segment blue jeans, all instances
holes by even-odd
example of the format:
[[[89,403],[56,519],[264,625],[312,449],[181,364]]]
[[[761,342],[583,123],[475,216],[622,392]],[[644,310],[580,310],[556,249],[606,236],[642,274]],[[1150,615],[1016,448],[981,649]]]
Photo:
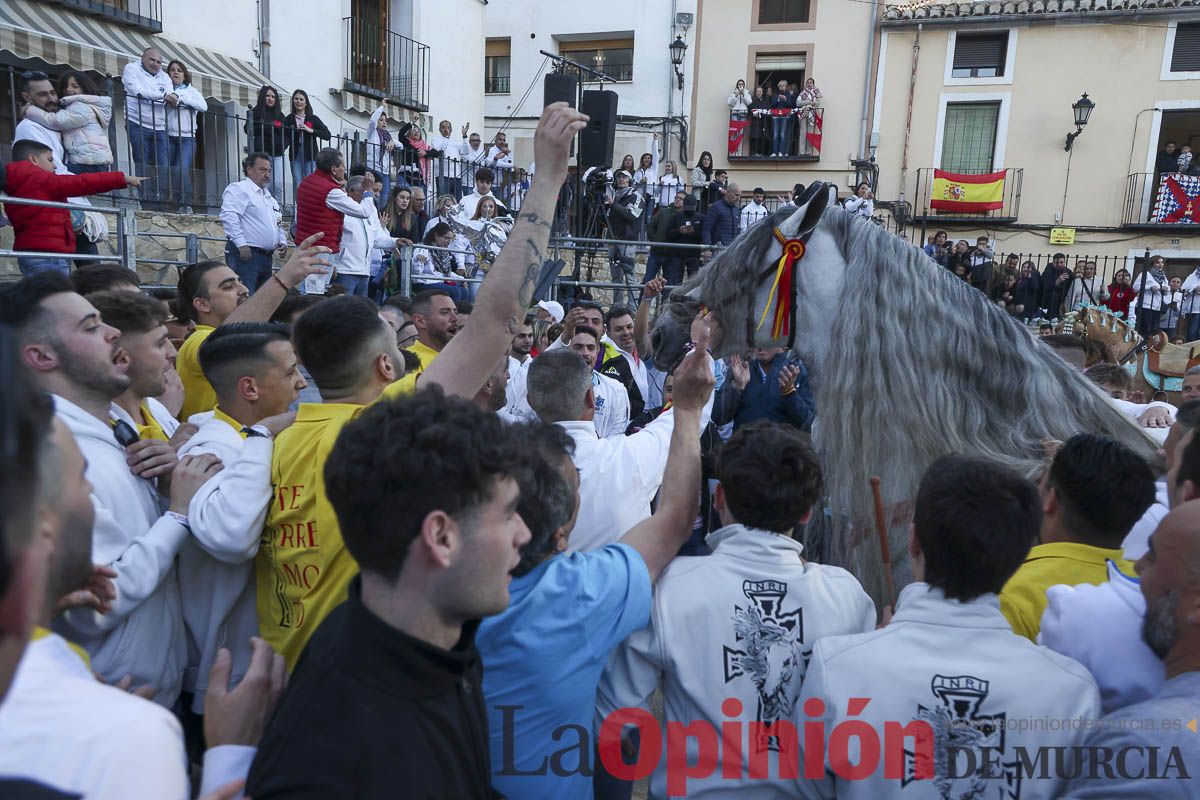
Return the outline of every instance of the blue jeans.
[[[293,180],[293,196],[299,185],[303,179],[315,171],[315,160],[297,160],[293,159],[291,163],[291,168]]]
[[[196,145],[194,137],[184,137],[169,137],[170,179],[170,198],[172,202],[178,201],[180,205],[191,206],[193,201],[192,169],[195,155]]]
[[[380,195],[375,196],[374,200],[377,209],[382,212],[387,207],[387,203],[390,197],[391,179],[389,175],[376,173],[382,183],[382,189]]]
[[[283,202],[284,174],[284,160],[283,156],[271,157],[272,170],[269,188],[276,201],[282,206]]]
[[[77,175],[81,174],[96,173],[112,171],[114,165],[110,164],[78,164],[67,160],[66,165],[70,172]]]
[[[165,130],[157,130],[130,122],[127,127],[135,170],[135,174],[150,179],[141,185],[141,195],[143,199],[158,200],[162,197],[159,179],[159,169],[166,167],[170,164],[168,138]]]
[[[350,275],[340,274],[335,277],[334,282],[338,285],[345,287],[346,294],[363,297],[367,297],[370,278],[368,275]]]
[[[22,276],[28,276],[44,272],[56,271],[66,275],[70,275],[70,265],[68,259],[64,258],[44,257],[24,257],[18,256],[17,261]]]
[[[467,286],[461,284],[457,285],[452,285],[445,283],[414,283],[413,289],[413,293],[430,290],[439,290],[444,291],[456,302],[469,302],[469,291]]]
[[[773,132],[772,147],[771,154],[788,154],[790,150],[790,117],[772,117]]]
[[[259,287],[270,279],[272,272],[273,256],[252,250],[249,261],[242,261],[238,249],[231,241],[227,241],[225,252],[226,263],[238,276],[241,281],[251,293],[255,292]]]

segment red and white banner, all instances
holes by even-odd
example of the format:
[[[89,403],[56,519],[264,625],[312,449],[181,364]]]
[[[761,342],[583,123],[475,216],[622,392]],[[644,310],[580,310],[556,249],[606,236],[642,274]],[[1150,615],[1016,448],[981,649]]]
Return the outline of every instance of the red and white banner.
[[[1190,176],[1179,173],[1170,173],[1162,176],[1151,221],[1155,223],[1200,224],[1200,177]]]
[[[749,124],[749,120],[737,120],[731,118],[729,122],[728,141],[728,155],[733,156],[738,155],[745,138],[747,128]]]

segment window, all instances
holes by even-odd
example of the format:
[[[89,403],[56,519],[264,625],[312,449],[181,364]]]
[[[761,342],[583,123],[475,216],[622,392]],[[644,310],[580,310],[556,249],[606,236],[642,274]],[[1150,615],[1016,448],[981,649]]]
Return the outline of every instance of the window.
[[[949,103],[946,107],[941,163],[941,169],[959,174],[982,174],[992,172],[993,168],[1000,104],[995,102],[981,103]]]
[[[760,0],[758,15],[758,25],[796,23],[805,23],[809,22],[810,0]]]
[[[805,86],[806,54],[801,52],[792,54],[759,54],[755,56],[755,85],[768,85],[775,87],[781,79],[801,87]]]
[[[633,62],[634,46],[633,39],[616,39],[599,41],[561,41],[559,47],[561,54],[588,67],[604,73],[619,81],[624,82],[633,81]]]
[[[1200,72],[1200,23],[1179,23],[1176,28],[1170,64],[1170,72]]]
[[[1008,44],[1008,31],[999,34],[991,33],[981,34],[959,33],[956,38],[953,60],[952,77],[959,78],[983,78],[1000,77],[1004,75]]]
[[[485,44],[485,93],[492,94],[508,94],[510,90],[511,62],[511,39],[488,39]]]

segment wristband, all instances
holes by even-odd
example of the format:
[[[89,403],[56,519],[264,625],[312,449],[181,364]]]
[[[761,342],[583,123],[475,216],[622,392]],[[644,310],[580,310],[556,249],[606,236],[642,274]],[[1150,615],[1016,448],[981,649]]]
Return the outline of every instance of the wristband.
[[[168,510],[164,515],[174,520],[190,532],[190,525],[188,517],[173,511]]]
[[[273,273],[271,278],[277,282],[285,292],[291,291],[289,289],[279,277],[277,273]]]
[[[787,397],[791,395],[796,393],[796,389],[793,385],[788,391],[781,393],[781,397]]]

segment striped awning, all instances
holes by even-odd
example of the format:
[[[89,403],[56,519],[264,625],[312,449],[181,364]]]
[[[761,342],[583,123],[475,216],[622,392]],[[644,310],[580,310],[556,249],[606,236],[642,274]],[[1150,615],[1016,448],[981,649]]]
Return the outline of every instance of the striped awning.
[[[93,71],[118,79],[125,64],[138,60],[146,47],[155,45],[162,53],[165,61],[176,57],[186,64],[197,88],[205,97],[221,102],[232,102],[243,108],[255,102],[259,86],[272,83],[250,63],[201,48],[172,41],[166,37],[108,22],[100,18],[74,13],[68,8],[58,5],[52,6],[27,0],[3,0],[0,4],[0,48],[22,59],[39,59],[50,65]]]
[[[373,113],[381,103],[386,105],[386,113],[390,119],[402,119],[407,113],[404,108],[391,100],[381,100],[374,96],[364,93],[356,92],[349,88],[343,88],[340,93],[343,110],[357,112],[369,115]]]

